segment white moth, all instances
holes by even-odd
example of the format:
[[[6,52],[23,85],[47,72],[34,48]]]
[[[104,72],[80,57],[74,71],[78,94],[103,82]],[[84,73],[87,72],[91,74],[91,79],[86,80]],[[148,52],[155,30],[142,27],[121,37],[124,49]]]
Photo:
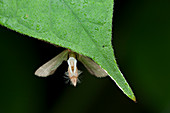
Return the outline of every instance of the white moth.
[[[83,64],[91,74],[96,76],[97,77],[104,77],[108,75],[106,71],[102,69],[99,65],[94,62],[94,61],[87,57],[79,54],[77,54],[74,52],[70,50],[65,50],[59,54],[55,57],[46,63],[36,70],[35,75],[36,75],[40,77],[46,77],[50,75],[54,74],[55,70],[62,64],[62,62],[67,60],[68,66],[68,72],[66,72],[66,74],[69,78],[71,82],[74,86],[76,86],[78,78],[78,77],[82,72],[78,70],[77,66],[77,62],[76,57],[77,55],[77,59],[81,62],[83,63]],[[69,55],[69,60],[68,58]]]
[[[78,78],[78,77],[82,72],[81,71],[77,69],[77,60],[73,57],[71,57],[67,60],[68,64],[68,72],[66,74],[70,79],[71,83],[75,86],[76,86]]]

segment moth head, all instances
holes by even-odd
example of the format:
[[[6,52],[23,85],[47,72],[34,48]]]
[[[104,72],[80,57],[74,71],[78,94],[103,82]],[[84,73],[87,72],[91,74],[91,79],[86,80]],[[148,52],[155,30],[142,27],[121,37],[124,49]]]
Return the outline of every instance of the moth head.
[[[74,87],[76,87],[78,78],[76,77],[71,77],[70,80]]]

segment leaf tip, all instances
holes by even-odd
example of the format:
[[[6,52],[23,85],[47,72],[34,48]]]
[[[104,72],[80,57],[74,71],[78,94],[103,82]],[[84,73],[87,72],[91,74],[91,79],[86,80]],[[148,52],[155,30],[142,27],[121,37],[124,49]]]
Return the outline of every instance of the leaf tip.
[[[136,98],[134,95],[131,99],[136,103],[137,103]]]

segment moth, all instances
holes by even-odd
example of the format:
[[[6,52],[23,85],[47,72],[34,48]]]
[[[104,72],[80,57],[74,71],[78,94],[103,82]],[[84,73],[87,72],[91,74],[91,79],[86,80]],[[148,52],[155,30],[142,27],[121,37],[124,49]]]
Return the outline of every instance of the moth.
[[[104,77],[108,75],[106,71],[99,66],[99,65],[89,58],[83,55],[79,54],[76,53],[68,49],[66,50],[65,50],[56,56],[40,67],[35,71],[35,75],[36,75],[40,77],[46,77],[50,75],[54,74],[54,73],[59,66],[61,65],[63,61],[67,61],[68,65],[68,70],[65,74],[67,75],[70,80],[73,86],[76,86],[78,79],[79,75],[82,73],[77,67],[77,59],[84,65],[91,74],[96,76],[97,77]]]

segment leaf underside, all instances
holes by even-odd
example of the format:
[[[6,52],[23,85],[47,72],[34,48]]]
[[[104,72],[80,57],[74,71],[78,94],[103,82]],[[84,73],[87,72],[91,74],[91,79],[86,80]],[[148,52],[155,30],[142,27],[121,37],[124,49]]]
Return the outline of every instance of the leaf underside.
[[[103,68],[116,83],[123,92],[130,98],[135,101],[135,97],[130,87],[123,76],[118,67],[115,59],[114,54],[112,47],[111,41],[112,35],[112,24],[113,6],[114,0],[40,0],[0,0],[0,24],[6,27],[26,35],[39,39],[44,40],[53,44],[58,45],[62,47],[68,48],[80,54],[82,54],[91,58]]]

